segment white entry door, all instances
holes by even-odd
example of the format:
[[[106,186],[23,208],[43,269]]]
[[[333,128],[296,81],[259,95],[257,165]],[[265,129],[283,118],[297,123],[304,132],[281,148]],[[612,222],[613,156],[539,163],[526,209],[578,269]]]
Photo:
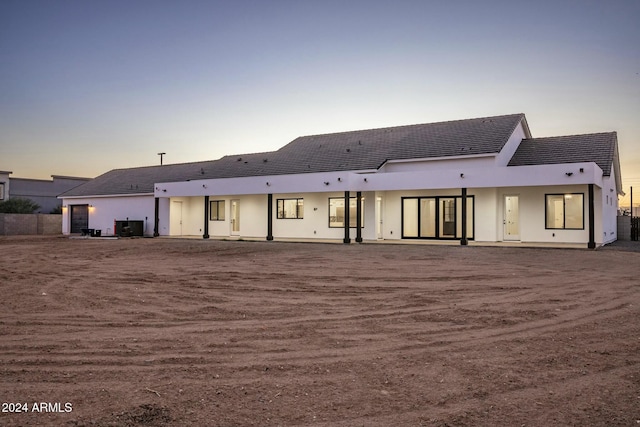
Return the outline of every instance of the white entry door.
[[[231,200],[231,235],[240,235],[240,200]]]
[[[504,198],[504,218],[503,222],[504,226],[504,240],[516,241],[520,240],[519,217],[519,196],[515,195],[506,195]]]
[[[170,216],[170,235],[175,236],[182,236],[182,201],[172,201],[171,205]]]

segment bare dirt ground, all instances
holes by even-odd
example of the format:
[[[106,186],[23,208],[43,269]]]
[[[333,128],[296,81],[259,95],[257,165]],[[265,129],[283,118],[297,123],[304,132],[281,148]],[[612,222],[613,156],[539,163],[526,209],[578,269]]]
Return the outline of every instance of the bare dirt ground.
[[[404,245],[349,245],[154,239],[76,240],[60,237],[0,237],[0,397],[3,404],[0,426],[358,426],[634,426],[640,424],[640,253],[636,244],[590,250]],[[16,403],[27,404],[27,412],[16,413]]]

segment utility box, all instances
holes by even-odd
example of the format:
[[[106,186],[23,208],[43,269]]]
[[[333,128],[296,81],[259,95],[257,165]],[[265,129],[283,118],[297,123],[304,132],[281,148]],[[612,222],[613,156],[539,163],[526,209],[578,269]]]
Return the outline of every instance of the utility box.
[[[122,237],[128,237],[137,236],[142,237],[144,234],[144,221],[140,220],[115,220],[115,235]]]

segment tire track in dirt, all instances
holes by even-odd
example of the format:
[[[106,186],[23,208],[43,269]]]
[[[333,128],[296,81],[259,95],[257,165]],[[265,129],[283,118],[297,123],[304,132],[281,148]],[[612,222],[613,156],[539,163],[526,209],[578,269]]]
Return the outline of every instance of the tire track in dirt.
[[[632,278],[640,272],[636,253],[413,246],[376,246],[309,245],[143,239],[102,243],[93,241],[41,240],[36,247],[26,239],[12,244],[10,238],[6,250],[14,255],[0,259],[0,277],[12,278],[1,285],[7,298],[0,302],[0,390],[5,398],[73,400],[74,414],[55,418],[2,417],[1,424],[16,425],[53,420],[49,425],[117,425],[117,420],[146,418],[160,425],[577,425],[632,425],[639,417],[636,398],[640,393],[639,291]],[[37,263],[24,261],[27,252]]]

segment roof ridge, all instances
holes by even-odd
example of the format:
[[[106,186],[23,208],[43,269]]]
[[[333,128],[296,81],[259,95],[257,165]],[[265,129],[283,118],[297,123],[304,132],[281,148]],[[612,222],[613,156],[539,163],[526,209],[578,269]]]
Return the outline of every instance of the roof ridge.
[[[106,172],[126,170],[131,170],[135,169],[137,170],[141,169],[162,168],[173,166],[181,166],[193,164],[201,164],[215,162],[221,159],[222,158],[210,160],[201,161],[197,161],[178,163],[173,163],[160,165],[156,165],[138,166],[132,167],[114,168]]]
[[[522,140],[524,141],[552,139],[558,139],[576,137],[590,136],[605,135],[617,135],[617,131],[609,131],[607,132],[598,132],[579,134],[575,134],[556,136],[526,138]]]
[[[246,156],[253,156],[260,155],[273,154],[277,152],[277,150],[273,150],[275,151],[254,152],[250,153],[241,153],[225,155],[219,159],[217,160],[219,160],[231,157],[231,158],[235,157]]]
[[[412,124],[375,128],[371,128],[347,131],[343,131],[324,133],[297,136],[294,141],[299,139],[312,137],[341,135],[372,131],[379,131],[399,129],[422,126],[448,124],[459,122],[465,122],[512,117],[519,116],[524,118],[525,113],[516,113],[512,114],[507,114],[503,115],[479,117],[463,119],[446,120],[442,121]]]

